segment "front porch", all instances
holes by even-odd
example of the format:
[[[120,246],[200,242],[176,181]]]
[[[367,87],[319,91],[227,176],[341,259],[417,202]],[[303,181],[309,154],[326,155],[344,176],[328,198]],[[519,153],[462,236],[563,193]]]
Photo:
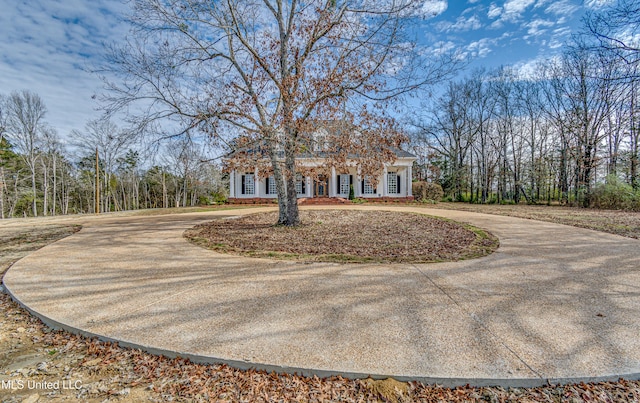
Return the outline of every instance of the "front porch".
[[[381,175],[374,181],[369,177],[361,175],[355,166],[341,172],[332,167],[330,175],[321,175],[314,179],[310,176],[303,176],[299,174],[296,189],[298,198],[307,200],[314,199],[348,199],[352,189],[355,198],[372,199],[377,199],[381,201],[398,200],[413,200],[411,189],[412,165],[412,161],[399,161],[391,166],[385,166]],[[240,172],[233,170],[230,174],[230,203],[253,204],[274,201],[277,197],[275,181],[272,176],[264,178],[259,177],[257,169],[252,172]]]
[[[315,198],[298,198],[298,205],[338,205],[351,204],[352,202],[346,198],[336,197],[319,197]],[[277,204],[277,198],[228,198],[228,204]],[[367,199],[367,200],[382,203],[400,203],[409,202],[414,200],[414,196],[409,196],[407,197],[383,197]]]

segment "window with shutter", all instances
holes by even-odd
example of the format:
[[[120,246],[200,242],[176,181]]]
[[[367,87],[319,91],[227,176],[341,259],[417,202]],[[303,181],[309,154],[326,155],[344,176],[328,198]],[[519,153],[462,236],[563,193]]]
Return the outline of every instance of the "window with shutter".
[[[253,195],[255,191],[254,174],[248,173],[242,176],[242,194],[249,195]]]
[[[306,190],[305,181],[301,174],[297,174],[296,177],[296,192],[298,195],[305,194]]]
[[[339,189],[338,193],[341,194],[347,195],[349,194],[350,184],[350,175],[345,174],[341,174],[339,177]]]
[[[371,182],[369,178],[367,177],[366,176],[363,180],[363,194],[375,194],[376,189],[373,187]]]
[[[268,194],[272,195],[277,193],[276,184],[275,180],[273,176],[269,176],[271,177],[266,178],[266,184],[267,194]]]
[[[398,192],[397,176],[395,172],[388,172],[387,175],[387,193],[390,194],[397,194]]]

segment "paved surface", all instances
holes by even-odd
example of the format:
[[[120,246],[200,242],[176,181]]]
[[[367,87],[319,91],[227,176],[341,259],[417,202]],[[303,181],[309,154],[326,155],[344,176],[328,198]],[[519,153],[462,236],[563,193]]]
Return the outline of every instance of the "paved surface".
[[[50,324],[166,354],[185,356],[197,361],[224,362],[243,368],[250,367],[317,375],[342,374],[349,376],[390,375],[402,380],[415,379],[452,386],[460,384],[522,386],[581,380],[640,378],[640,241],[556,224],[456,211],[391,207],[387,210],[412,210],[468,222],[491,231],[500,238],[501,246],[494,254],[481,259],[441,264],[353,265],[283,262],[220,255],[187,243],[181,235],[186,228],[217,217],[250,213],[258,209],[147,217],[106,218],[88,221],[81,232],[35,252],[15,264],[6,274],[4,283],[13,296]]]

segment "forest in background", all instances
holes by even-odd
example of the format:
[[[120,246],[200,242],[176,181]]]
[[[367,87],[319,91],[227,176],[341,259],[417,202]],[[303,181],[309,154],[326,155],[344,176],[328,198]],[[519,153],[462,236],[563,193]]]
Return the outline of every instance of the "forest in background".
[[[218,166],[206,160],[198,145],[186,139],[170,141],[161,152],[162,158],[151,159],[152,153],[141,153],[128,141],[129,137],[111,122],[101,120],[88,122],[82,131],[72,131],[65,146],[54,129],[46,123],[46,106],[37,94],[23,90],[0,98],[0,218],[86,213],[96,212],[96,149],[98,164],[97,169],[99,202],[99,211],[103,212],[150,208],[182,207],[218,203],[226,200],[226,181]]]
[[[585,18],[583,30],[565,45],[561,54],[539,62],[531,72],[507,66],[491,71],[478,69],[462,79],[451,81],[441,96],[425,108],[421,116],[411,122],[415,129],[412,138],[411,151],[419,157],[417,172],[419,179],[439,183],[443,188],[447,200],[480,203],[558,203],[590,207],[640,209],[639,134],[640,109],[639,48],[640,1],[621,1],[603,12],[589,15]]]
[[[640,141],[639,136],[640,64],[640,1],[621,0],[607,10],[586,16],[582,31],[566,44],[562,53],[541,62],[530,72],[508,66],[494,70],[476,69],[465,77],[449,81],[439,97],[427,100],[416,117],[404,120],[411,139],[408,149],[418,157],[413,179],[442,185],[445,200],[478,203],[553,203],[591,207],[640,210]],[[198,205],[225,202],[229,181],[218,165],[207,158],[201,147],[189,137],[175,138],[151,150],[132,143],[133,137],[110,121],[100,120],[88,122],[83,130],[74,130],[64,141],[46,121],[47,108],[36,92],[24,91],[0,95],[0,218],[95,212],[96,176],[98,176],[99,212]]]

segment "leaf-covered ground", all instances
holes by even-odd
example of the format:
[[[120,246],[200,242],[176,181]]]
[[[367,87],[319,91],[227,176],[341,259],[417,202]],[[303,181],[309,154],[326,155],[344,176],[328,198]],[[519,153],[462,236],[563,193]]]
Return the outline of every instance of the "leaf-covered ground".
[[[0,292],[0,380],[12,380],[16,388],[0,388],[0,402],[30,402],[67,401],[100,402],[120,401],[124,402],[167,401],[191,402],[207,401],[260,402],[385,402],[640,402],[640,381],[628,381],[608,382],[532,388],[482,388],[462,387],[453,389],[417,383],[400,383],[393,381],[352,380],[336,377],[327,379],[311,378],[293,375],[237,370],[227,366],[194,364],[180,359],[172,360],[63,332],[51,330],[20,307],[7,295]],[[74,226],[24,226],[0,229],[0,277],[13,262],[26,254],[77,230]],[[26,381],[61,381],[67,380],[69,389],[28,390]],[[25,388],[18,389],[19,381],[24,382]]]
[[[393,381],[351,380],[340,377],[322,378],[239,370],[223,365],[209,365],[195,364],[183,359],[170,359],[58,331],[51,331],[15,304],[5,295],[0,295],[0,311],[3,325],[0,332],[14,347],[22,351],[21,361],[0,367],[0,379],[18,381],[45,381],[67,380],[72,387],[64,390],[0,390],[0,402],[38,401],[129,402],[162,401],[193,402],[224,401],[237,402],[593,402],[640,402],[640,382],[625,381],[532,388],[471,387],[447,388],[414,382],[404,383]]]
[[[318,261],[364,262],[429,262],[457,260],[487,255],[497,248],[498,242],[496,238],[482,230],[450,221],[420,214],[383,211],[331,210],[307,210],[299,212],[303,225],[294,228],[273,225],[277,220],[277,212],[246,215],[235,219],[215,220],[196,227],[185,234],[187,238],[217,251],[262,257],[291,258]]]
[[[461,210],[466,211],[531,219],[568,225],[600,231],[632,238],[640,239],[640,212],[636,212],[613,210],[603,210],[574,207],[531,205],[486,205],[463,203],[440,203],[435,205],[427,204],[422,206],[429,208],[437,208]]]

